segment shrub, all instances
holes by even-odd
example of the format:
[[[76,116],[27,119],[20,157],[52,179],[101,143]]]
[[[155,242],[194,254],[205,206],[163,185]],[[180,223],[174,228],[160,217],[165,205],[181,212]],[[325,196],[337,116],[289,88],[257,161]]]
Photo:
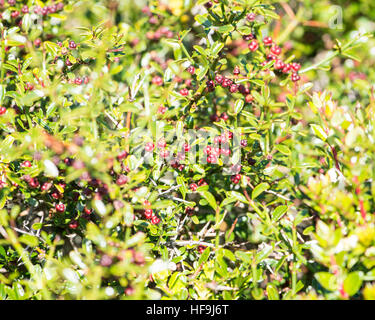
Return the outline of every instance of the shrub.
[[[2,45],[1,63],[0,226],[0,295],[5,299],[259,299],[372,298],[375,288],[365,281],[374,281],[374,230],[372,174],[372,117],[373,99],[370,85],[363,81],[360,94],[363,104],[341,107],[327,91],[313,93],[313,74],[333,60],[352,56],[353,50],[365,38],[361,34],[339,44],[329,56],[317,62],[306,57],[296,60],[291,47],[278,42],[274,23],[279,17],[273,4],[257,1],[199,1],[192,3],[151,1],[147,6],[138,7],[131,1],[28,1],[24,2],[0,2]]]

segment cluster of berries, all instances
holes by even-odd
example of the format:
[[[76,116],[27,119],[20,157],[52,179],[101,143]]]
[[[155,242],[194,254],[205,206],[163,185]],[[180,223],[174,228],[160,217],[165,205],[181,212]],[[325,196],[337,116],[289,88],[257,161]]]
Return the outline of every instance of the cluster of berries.
[[[151,208],[151,204],[148,200],[144,200],[143,205],[147,208],[144,211],[144,215],[146,219],[151,220],[152,225],[153,224],[157,224],[161,222],[160,218],[156,216]]]
[[[274,60],[273,66],[275,70],[282,73],[287,74],[291,73],[291,79],[294,83],[300,80],[298,72],[302,66],[298,62],[289,63],[285,63],[279,56],[281,55],[282,51],[281,47],[274,43],[272,37],[268,36],[263,38],[263,45],[267,48],[269,48],[265,61],[260,65],[264,66],[271,61]],[[248,47],[250,51],[255,52],[259,47],[259,43],[257,39],[256,40],[253,34],[243,36],[243,40],[250,40]]]

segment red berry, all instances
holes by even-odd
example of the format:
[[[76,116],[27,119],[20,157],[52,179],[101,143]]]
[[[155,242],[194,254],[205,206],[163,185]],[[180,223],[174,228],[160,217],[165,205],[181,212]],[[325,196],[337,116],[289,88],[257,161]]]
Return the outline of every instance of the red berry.
[[[218,74],[215,76],[215,81],[219,84],[221,84],[224,78],[222,75]]]
[[[119,161],[124,159],[128,156],[128,152],[127,151],[123,151],[118,154],[117,158]]]
[[[264,38],[263,41],[263,42],[265,46],[269,46],[272,45],[273,40],[272,39],[270,36],[268,36]]]
[[[214,91],[215,85],[214,81],[210,80],[209,79],[206,83],[206,87],[208,91]]]
[[[225,121],[226,121],[230,118],[229,117],[226,112],[225,112],[221,114],[220,118],[224,120]]]
[[[78,78],[75,78],[74,82],[76,83],[74,84],[81,85],[83,81],[82,80],[80,77],[76,77]]]
[[[135,289],[131,286],[129,286],[124,289],[124,294],[128,296],[130,296],[134,294],[135,293]]]
[[[92,209],[90,209],[86,207],[84,207],[84,213],[88,215],[90,215],[92,213]]]
[[[169,151],[167,150],[161,150],[160,153],[160,157],[165,158],[167,158],[169,155]]]
[[[299,77],[298,73],[292,73],[291,80],[294,82],[296,82],[300,80],[300,75]]]
[[[207,9],[211,8],[213,5],[213,4],[210,0],[208,3],[207,1],[204,5]]]
[[[191,151],[190,150],[191,148],[189,144],[187,142],[186,144],[185,142],[184,147],[185,152]]]
[[[65,211],[65,205],[63,204],[57,204],[55,207],[55,208],[58,212],[62,212],[61,213]]]
[[[298,72],[300,70],[301,66],[299,63],[294,62],[290,64],[291,69],[295,72]]]
[[[285,67],[285,63],[281,60],[280,59],[276,59],[274,65],[275,69],[278,70],[283,69]]]
[[[283,73],[289,73],[291,69],[291,64],[285,64],[284,68],[282,70]]]
[[[146,209],[144,213],[144,214],[147,219],[151,219],[153,216],[153,210],[151,209]]]
[[[271,49],[271,53],[275,55],[279,55],[281,53],[281,49],[278,45],[274,45]]]
[[[165,139],[163,138],[161,138],[158,142],[157,144],[158,148],[162,148],[161,149],[165,148],[167,144]]]
[[[249,13],[249,15],[248,13],[246,17],[247,19],[247,20],[251,22],[255,20],[256,16],[256,14],[254,13]]]
[[[250,50],[250,51],[254,52],[255,51],[259,48],[259,45],[257,40],[252,40],[249,44],[248,46]]]
[[[121,175],[117,178],[116,183],[116,184],[120,186],[126,184],[128,181],[129,180],[127,176],[123,175]]]
[[[29,13],[29,9],[27,5],[25,5],[23,6],[21,11],[23,11],[21,12],[25,14]]]
[[[183,96],[187,96],[189,93],[188,89],[186,88],[184,88],[180,90],[180,94]]]
[[[246,95],[245,100],[247,103],[251,103],[254,99],[252,95],[251,94],[247,94],[249,95]]]
[[[160,223],[161,219],[156,216],[153,216],[151,219],[151,223],[154,224],[156,224]]]
[[[237,92],[238,90],[238,85],[236,84],[232,84],[229,89],[230,92],[233,93]]]
[[[12,19],[13,18],[17,18],[19,15],[19,11],[15,10],[17,11],[13,11],[11,14]]]
[[[231,149],[227,149],[225,148],[220,150],[221,154],[223,154],[225,156],[229,156],[231,151],[229,150]]]
[[[238,184],[240,182],[241,176],[242,175],[236,174],[232,176],[231,175],[231,180],[234,184]]]
[[[194,66],[190,65],[192,66],[190,66],[187,68],[187,72],[188,72],[193,75],[195,72],[195,70]]]
[[[191,185],[190,183],[190,188],[194,193],[196,191],[198,187],[197,184],[193,183]]]
[[[34,85],[30,83],[26,83],[25,86],[25,90],[30,90],[30,91],[34,89]]]
[[[211,154],[212,155],[208,155],[207,159],[207,163],[216,163],[217,161],[217,157],[215,155]]]
[[[228,78],[225,78],[223,79],[221,84],[223,88],[225,88],[231,86],[233,82],[232,80]]]
[[[199,180],[198,184],[199,186],[203,186],[207,185],[207,183],[203,178]]]
[[[41,190],[43,191],[47,191],[52,187],[52,183],[48,182],[46,182],[42,185]]]
[[[199,245],[197,249],[200,254],[202,254],[206,248],[206,246],[200,245]]]
[[[240,74],[240,68],[237,66],[235,66],[233,72],[234,75],[236,75]]]
[[[32,165],[30,161],[24,161],[22,164],[23,167],[31,167]]]
[[[240,143],[242,147],[246,147],[247,145],[247,140],[246,139],[242,139]]]
[[[163,83],[163,79],[159,76],[155,76],[154,78],[153,76],[152,83],[159,86],[161,86]]]
[[[254,35],[252,34],[247,34],[249,35],[244,35],[242,36],[243,40],[248,41],[253,40],[254,39]]]
[[[1,106],[0,109],[0,115],[2,115],[6,113],[7,109],[5,107]]]
[[[152,142],[148,142],[147,144],[146,142],[145,149],[148,153],[149,152],[153,151],[155,147],[153,143]]]
[[[38,179],[34,178],[31,178],[28,183],[29,183],[29,185],[33,188],[38,188],[40,184],[39,183]]]
[[[210,154],[212,149],[211,146],[206,146],[203,151],[208,155]]]
[[[79,225],[79,222],[76,220],[74,220],[69,223],[69,228],[72,229],[77,229]]]

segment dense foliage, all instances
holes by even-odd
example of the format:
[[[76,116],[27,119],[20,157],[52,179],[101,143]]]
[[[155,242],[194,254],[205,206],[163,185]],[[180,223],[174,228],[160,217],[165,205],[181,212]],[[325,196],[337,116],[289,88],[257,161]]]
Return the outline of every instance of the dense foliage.
[[[0,5],[1,55],[0,62],[0,298],[8,299],[375,299],[375,188],[373,177],[375,170],[375,100],[372,84],[374,80],[373,2],[364,0],[355,3],[305,0],[278,3],[258,0],[140,1],[92,0],[72,1],[2,1]]]

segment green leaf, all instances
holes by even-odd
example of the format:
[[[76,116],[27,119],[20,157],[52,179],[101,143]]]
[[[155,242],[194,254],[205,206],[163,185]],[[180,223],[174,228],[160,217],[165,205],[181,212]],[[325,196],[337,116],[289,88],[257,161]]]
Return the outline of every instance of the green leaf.
[[[234,108],[234,113],[236,114],[240,113],[240,112],[242,109],[244,105],[244,101],[242,99],[238,99],[235,103]]]
[[[265,191],[269,189],[269,184],[264,182],[265,183],[261,183],[254,188],[252,192],[252,199],[254,199],[258,196]]]
[[[208,191],[201,191],[200,193],[202,196],[215,211],[217,209],[217,205],[215,197]]]
[[[330,291],[335,291],[337,288],[337,280],[335,276],[334,275],[327,272],[319,272],[314,275],[314,276],[318,282],[322,285],[322,287]]]
[[[346,278],[344,281],[343,286],[344,290],[349,296],[353,296],[354,295],[358,292],[362,285],[362,280],[359,272],[351,272]]]
[[[322,127],[318,125],[314,124],[310,124],[311,127],[316,136],[318,136],[321,140],[326,141],[327,137],[328,137],[326,133]]]
[[[233,31],[234,29],[233,25],[229,25],[229,24],[227,25],[221,26],[216,30],[220,33],[228,33]]]
[[[288,206],[286,205],[281,205],[277,207],[276,207],[272,215],[272,219],[273,221],[277,221],[284,215],[288,208]]]
[[[45,41],[44,44],[46,51],[52,55],[53,57],[57,56],[60,49],[59,45],[58,45],[54,43],[49,41]]]
[[[277,289],[274,285],[269,283],[266,288],[267,293],[269,301],[270,300],[278,300],[280,299],[279,294]]]
[[[198,261],[198,266],[199,266],[207,261],[211,250],[210,247],[207,247],[203,252],[200,257]]]
[[[34,236],[28,234],[24,234],[19,237],[19,241],[31,247],[35,247],[38,246],[39,242],[38,238]]]
[[[280,152],[286,155],[291,155],[291,151],[286,145],[278,144],[276,146],[275,144],[275,149],[276,149]]]

